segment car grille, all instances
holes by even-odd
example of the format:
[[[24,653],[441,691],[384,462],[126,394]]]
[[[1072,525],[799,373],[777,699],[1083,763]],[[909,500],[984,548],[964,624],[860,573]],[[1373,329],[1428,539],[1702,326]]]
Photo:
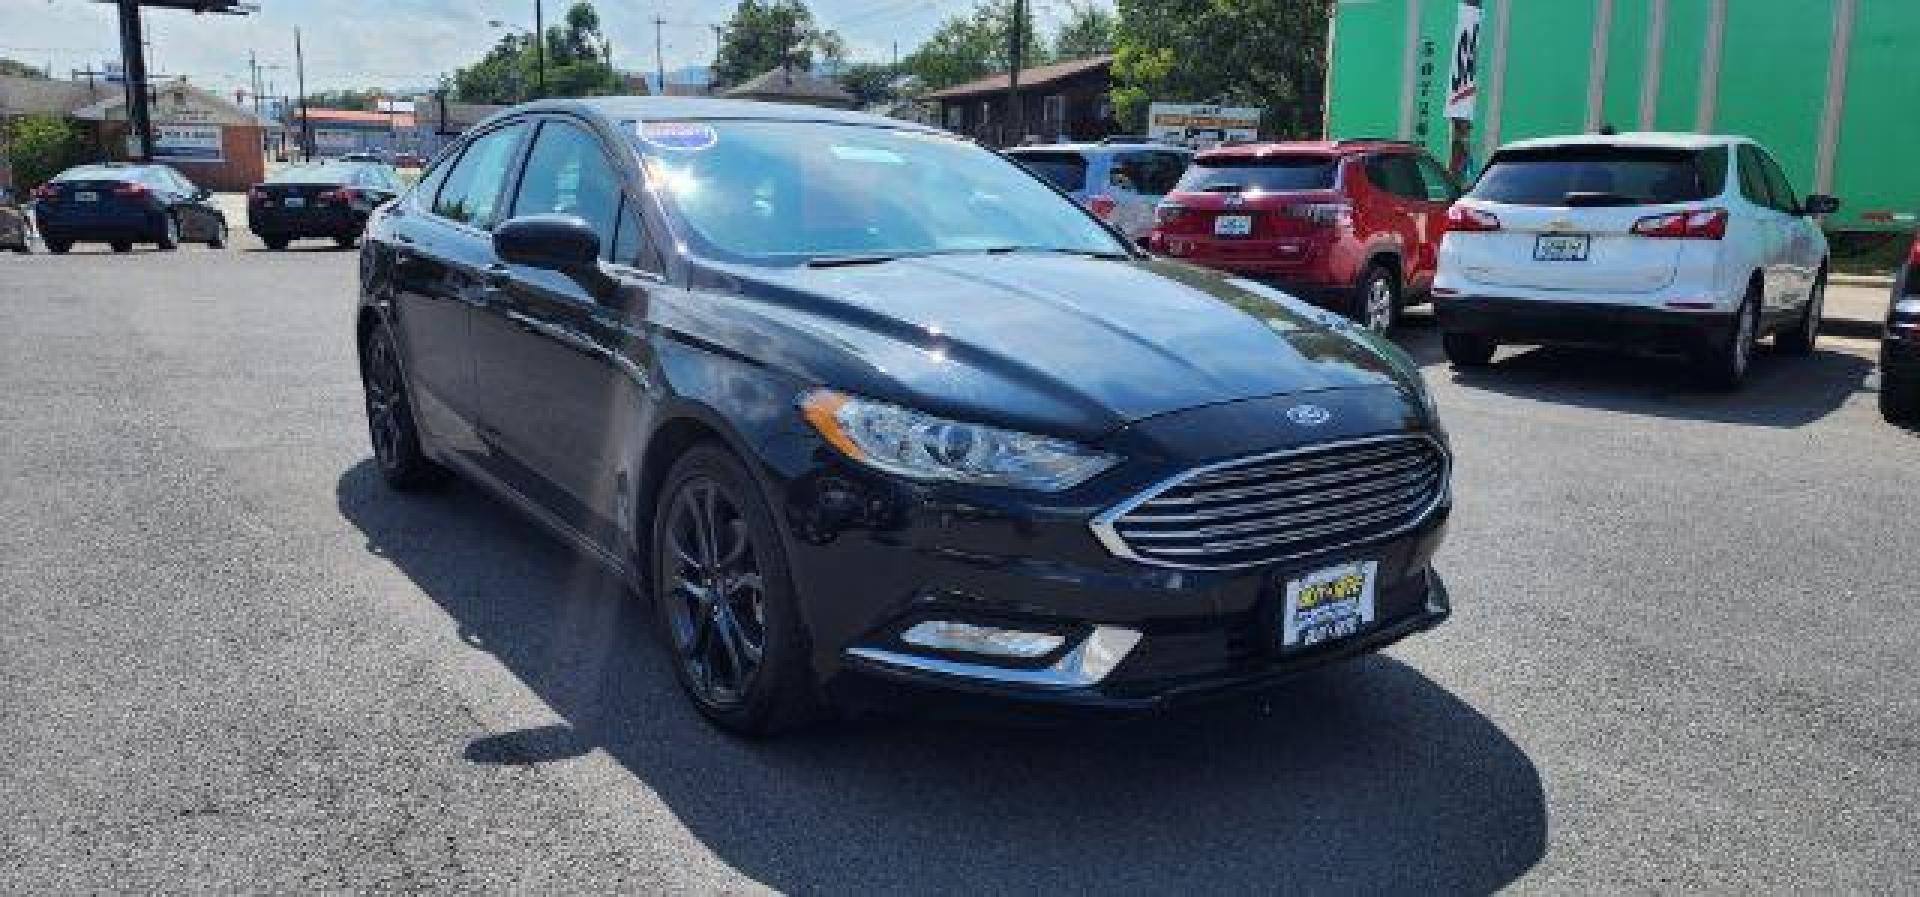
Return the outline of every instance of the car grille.
[[[1094,531],[1115,554],[1154,565],[1199,569],[1226,569],[1258,565],[1392,536],[1419,523],[1438,504],[1446,489],[1449,459],[1436,441],[1424,435],[1373,438],[1318,446],[1214,464],[1183,473],[1095,518]]]

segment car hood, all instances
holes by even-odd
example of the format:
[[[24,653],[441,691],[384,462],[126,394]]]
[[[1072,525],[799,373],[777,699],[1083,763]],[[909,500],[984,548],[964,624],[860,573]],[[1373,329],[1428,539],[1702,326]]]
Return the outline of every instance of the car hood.
[[[911,257],[887,263],[827,268],[733,268],[708,272],[757,305],[767,322],[807,334],[817,345],[791,355],[798,358],[823,348],[840,363],[794,365],[828,385],[953,416],[1085,439],[1155,416],[1206,405],[1291,393],[1390,385],[1411,392],[1416,372],[1398,350],[1333,315],[1259,284],[1163,260],[1114,261],[1072,255],[1017,253]]]

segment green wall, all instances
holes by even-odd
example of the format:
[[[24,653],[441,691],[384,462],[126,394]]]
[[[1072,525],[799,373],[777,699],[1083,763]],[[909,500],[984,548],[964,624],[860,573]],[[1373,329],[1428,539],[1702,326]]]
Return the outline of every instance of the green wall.
[[[1748,135],[1772,148],[1801,193],[1814,191],[1836,0],[1727,0],[1719,84],[1710,131]],[[1920,213],[1920,167],[1912,159],[1920,140],[1920,0],[1856,0],[1846,95],[1834,165],[1833,191],[1846,203],[1830,226],[1914,228],[1914,221],[1863,222],[1861,212]],[[1437,46],[1428,146],[1444,159],[1447,132],[1441,111],[1457,0],[1340,0],[1328,130],[1334,137],[1397,134],[1407,2],[1422,3],[1421,36]],[[1509,0],[1511,35],[1508,40],[1499,141],[1581,132],[1587,123],[1586,99],[1598,0]],[[1666,0],[1661,79],[1654,96],[1654,129],[1687,132],[1696,126],[1712,0]],[[1654,0],[1614,0],[1599,120],[1625,130],[1637,130]],[[1476,130],[1485,133],[1498,17],[1494,0],[1487,0],[1481,43],[1481,89]]]

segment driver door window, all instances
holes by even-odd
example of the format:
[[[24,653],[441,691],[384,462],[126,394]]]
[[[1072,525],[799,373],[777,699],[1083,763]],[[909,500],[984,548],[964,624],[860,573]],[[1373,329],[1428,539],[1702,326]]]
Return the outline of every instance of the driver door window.
[[[571,215],[587,222],[599,237],[602,259],[614,260],[616,224],[622,193],[620,182],[601,147],[599,140],[584,129],[561,121],[548,121],[542,125],[529,157],[512,210],[512,217],[539,214]]]

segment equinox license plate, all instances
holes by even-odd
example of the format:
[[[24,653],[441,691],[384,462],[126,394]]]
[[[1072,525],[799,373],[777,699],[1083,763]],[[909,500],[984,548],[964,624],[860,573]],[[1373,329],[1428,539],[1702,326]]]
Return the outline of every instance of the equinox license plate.
[[[1542,235],[1537,237],[1534,258],[1539,261],[1586,261],[1589,257],[1591,237],[1587,235]]]
[[[1282,646],[1287,647],[1305,647],[1353,635],[1373,621],[1375,614],[1375,584],[1379,562],[1370,560],[1353,562],[1317,570],[1286,582],[1282,620]]]

